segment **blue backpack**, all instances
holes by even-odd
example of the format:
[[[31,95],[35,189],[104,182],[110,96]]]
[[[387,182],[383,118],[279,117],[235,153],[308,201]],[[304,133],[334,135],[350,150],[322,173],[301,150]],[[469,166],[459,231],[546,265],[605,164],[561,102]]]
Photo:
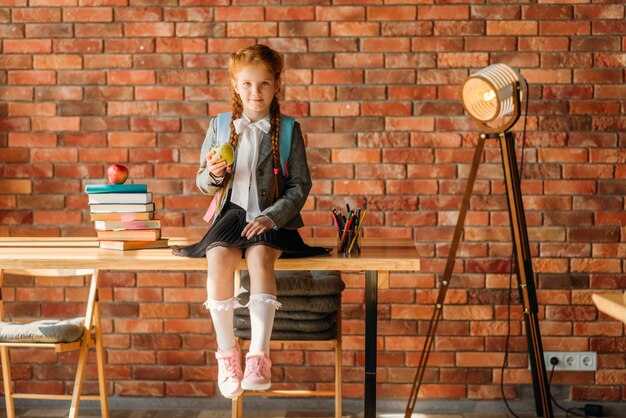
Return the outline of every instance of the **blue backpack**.
[[[292,136],[292,133],[295,121],[293,117],[281,115],[279,139],[279,145],[280,163],[283,176],[288,176],[288,169],[287,162],[290,156]],[[217,135],[218,143],[228,142],[230,136],[230,124],[232,115],[231,111],[217,114]]]

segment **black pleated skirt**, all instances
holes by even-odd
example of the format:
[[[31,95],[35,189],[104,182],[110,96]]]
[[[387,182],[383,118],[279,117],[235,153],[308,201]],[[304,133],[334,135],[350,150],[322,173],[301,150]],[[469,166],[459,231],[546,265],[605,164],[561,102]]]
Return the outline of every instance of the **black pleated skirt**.
[[[281,258],[305,257],[328,254],[331,250],[330,248],[308,246],[303,240],[297,230],[289,230],[285,229],[271,230],[257,235],[250,239],[240,236],[247,223],[245,210],[229,201],[223,209],[221,214],[210,229],[200,241],[188,246],[176,247],[172,250],[174,255],[196,258],[205,257],[208,250],[218,246],[234,248],[240,248],[244,254],[246,249],[256,245],[266,245],[282,251]]]

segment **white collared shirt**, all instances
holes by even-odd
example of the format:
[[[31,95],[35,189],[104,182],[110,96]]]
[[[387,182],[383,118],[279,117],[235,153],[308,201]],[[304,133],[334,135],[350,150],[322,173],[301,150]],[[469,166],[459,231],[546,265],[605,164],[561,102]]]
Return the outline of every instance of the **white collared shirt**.
[[[239,142],[237,149],[237,162],[235,170],[232,189],[231,202],[246,210],[246,221],[250,222],[261,214],[258,199],[258,191],[255,172],[258,161],[260,146],[265,134],[268,133],[271,127],[269,115],[256,122],[251,123],[248,117],[244,114],[241,118],[237,119],[233,122],[236,132],[240,135]]]

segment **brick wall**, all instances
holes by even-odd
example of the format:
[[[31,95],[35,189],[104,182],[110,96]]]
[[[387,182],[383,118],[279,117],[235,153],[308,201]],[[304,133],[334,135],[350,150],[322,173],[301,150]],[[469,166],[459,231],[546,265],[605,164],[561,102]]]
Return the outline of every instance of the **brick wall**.
[[[555,383],[566,386],[572,399],[626,399],[624,326],[596,312],[590,300],[591,292],[625,288],[625,170],[626,28],[624,4],[616,1],[493,2],[469,1],[440,2],[403,0],[384,6],[382,0],[255,1],[225,0],[0,0],[0,235],[93,236],[83,185],[102,181],[107,164],[126,163],[134,181],[148,183],[168,235],[202,234],[201,216],[209,201],[195,189],[194,176],[199,149],[210,116],[228,108],[226,61],[229,52],[259,40],[285,53],[288,70],[284,73],[283,111],[298,117],[306,133],[314,186],[304,212],[306,236],[329,236],[334,233],[328,208],[346,203],[368,209],[364,236],[413,238],[423,259],[423,271],[391,275],[391,289],[380,291],[379,390],[382,397],[407,398],[457,214],[477,134],[476,126],[464,115],[459,99],[460,84],[470,72],[498,61],[520,68],[530,84],[522,186],[537,279],[544,346],[547,350],[595,350],[600,355],[598,372],[556,373]],[[434,398],[498,398],[506,325],[511,246],[498,147],[489,141],[479,175],[457,267],[422,394]],[[215,392],[212,326],[202,306],[204,273],[129,273],[104,275],[103,291],[110,392],[122,396],[212,396]],[[350,397],[363,396],[363,276],[345,275],[345,394]],[[276,380],[330,383],[330,354],[274,349]],[[510,367],[505,372],[507,396],[517,398],[530,381],[521,311],[517,303],[512,310]],[[69,374],[54,358],[22,356],[15,374],[21,385],[36,383],[48,391],[64,391],[57,377]],[[33,281],[38,292],[8,292],[19,312],[73,311],[62,302],[76,296]],[[44,295],[53,303],[39,305]]]

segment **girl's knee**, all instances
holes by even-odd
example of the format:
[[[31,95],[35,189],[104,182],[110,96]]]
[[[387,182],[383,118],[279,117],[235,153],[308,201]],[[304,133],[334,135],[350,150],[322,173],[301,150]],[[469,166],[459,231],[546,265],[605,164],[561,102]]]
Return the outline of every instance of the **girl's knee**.
[[[280,255],[280,250],[264,245],[257,245],[249,248],[246,252],[246,258],[249,263],[260,263],[262,266],[273,267],[273,264]]]

